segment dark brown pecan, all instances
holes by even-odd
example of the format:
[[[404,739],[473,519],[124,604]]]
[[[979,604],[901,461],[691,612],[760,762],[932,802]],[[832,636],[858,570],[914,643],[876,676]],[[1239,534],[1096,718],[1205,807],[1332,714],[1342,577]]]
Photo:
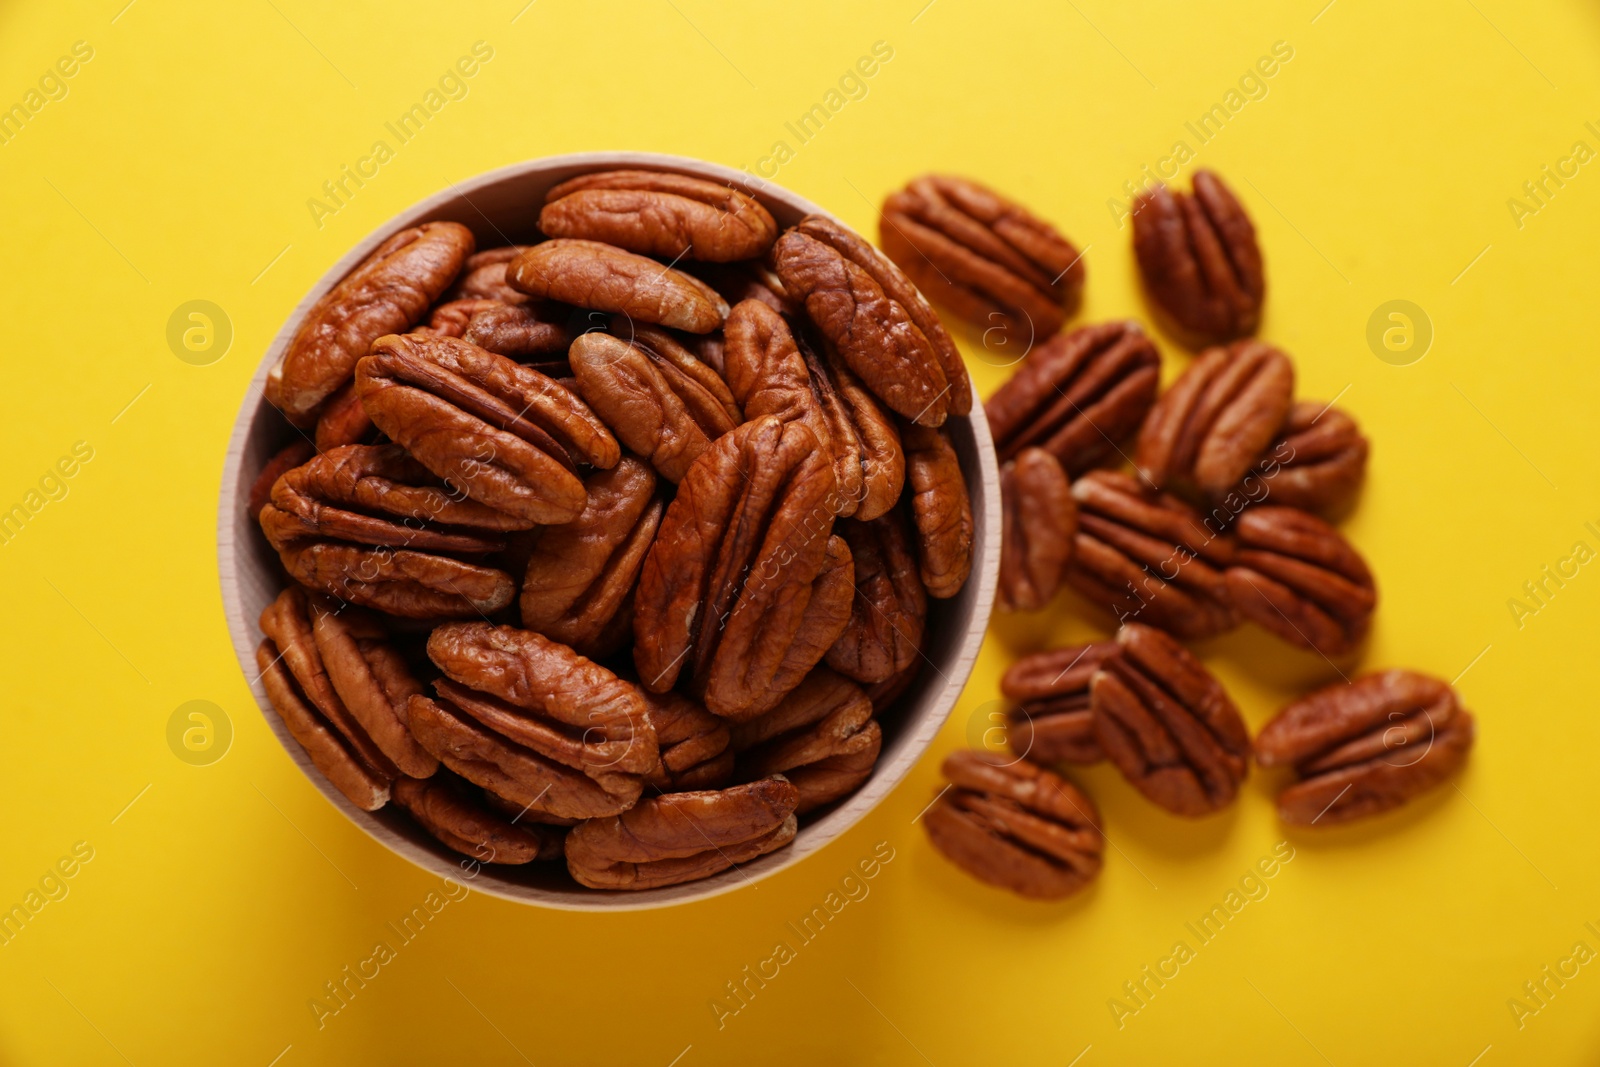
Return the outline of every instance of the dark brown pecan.
[[[1097,741],[1107,757],[1138,790],[1161,807],[1180,815],[1198,818],[1232,804],[1247,773],[1251,751],[1250,737],[1236,707],[1220,684],[1191,653],[1171,637],[1151,627],[1131,622],[1117,632],[1118,653],[1105,661],[1091,679],[1091,705]]]
[[[1069,896],[1091,883],[1101,870],[1104,842],[1095,805],[1087,795],[1062,777],[1028,762],[985,751],[957,751],[946,758],[941,769],[950,786],[922,818],[931,841],[938,850],[973,877],[1029,898],[1054,899]]]
[[[722,790],[673,793],[641,801],[631,809],[613,817],[589,819],[569,832],[565,848],[569,871],[580,884],[597,889],[643,890],[705,878],[791,843],[799,826],[793,813],[799,797],[797,788],[780,776]]]
[[[392,793],[395,803],[405,808],[424,829],[446,846],[481,863],[518,865],[540,860],[550,860],[562,857],[562,832],[556,828],[529,822],[511,822],[474,795],[478,791],[447,771],[425,781],[403,777],[395,782]]]
[[[1135,432],[1156,399],[1161,365],[1154,345],[1135,322],[1112,322],[1054,336],[1029,352],[1016,374],[989,398],[985,407],[1000,460],[1013,459],[1022,449],[1037,445],[1054,454],[1071,477],[1123,458],[1120,445]]]
[[[727,185],[684,175],[648,170],[618,170],[585,174],[551,188],[539,217],[539,230],[554,238],[578,238],[604,242],[644,255],[671,259],[686,255],[695,259],[723,262],[756,258],[764,254],[776,237],[777,225],[770,213],[753,198]]]
[[[495,301],[485,304],[474,311],[463,329],[462,339],[487,350],[525,362],[537,357],[553,357],[545,362],[563,363],[571,338],[567,323],[571,309],[546,301],[511,304]]]
[[[1273,503],[1298,508],[1331,518],[1343,513],[1352,502],[1364,478],[1369,446],[1354,420],[1345,412],[1317,401],[1299,401],[1294,404],[1276,439],[1266,448],[1261,459],[1235,490],[1242,498],[1259,499],[1263,497]]]
[[[962,589],[971,571],[974,522],[970,499],[956,452],[944,432],[909,423],[903,427],[902,438],[907,458],[908,479],[912,494],[909,508],[917,531],[921,579],[929,595],[941,599],[952,597]]]
[[[485,298],[508,304],[518,304],[528,300],[527,295],[511,287],[506,280],[508,266],[530,246],[501,246],[474,253],[465,260],[459,276],[441,298],[446,301],[473,298]]]
[[[577,518],[586,498],[576,467],[581,462],[603,469],[615,466],[622,453],[613,435],[580,399],[563,385],[510,359],[455,338],[425,335],[392,335],[375,341],[371,354],[358,363],[357,384],[365,408],[376,425],[436,475],[459,487],[468,496],[532,524],[558,524]]]
[[[929,175],[916,179],[886,199],[880,219],[880,242],[886,254],[927,294],[985,333],[985,347],[1003,345],[1018,352],[1059,331],[1080,300],[1085,272],[1079,251],[1054,228],[1016,203],[975,182],[954,176]]]
[[[1257,762],[1263,767],[1293,767],[1299,780],[1282,791],[1276,799],[1280,818],[1293,825],[1338,824],[1389,811],[1442,782],[1463,763],[1475,738],[1475,722],[1448,683],[1411,671],[1394,669],[1326,687],[1285,707],[1261,729],[1256,745]]]
[[[655,496],[656,480],[648,465],[626,454],[615,468],[592,475],[586,484],[587,502],[583,512],[570,523],[542,528],[527,564],[520,594],[522,626],[568,645],[584,655],[604,655],[616,649],[604,647],[610,626],[633,587],[664,510],[664,504]]]
[[[1201,342],[1219,343],[1250,335],[1257,329],[1265,291],[1262,259],[1252,222],[1233,194],[1213,172],[1201,170],[1194,173],[1192,196],[1159,185],[1135,199],[1132,210],[1134,249],[1144,283],[1157,306],[1169,316],[1180,331]]]
[[[872,702],[858,685],[824,667],[818,667],[768,713],[732,728],[732,748],[739,754],[736,765],[739,776],[748,780],[782,773],[800,792],[795,814],[804,814],[852,792],[870,776],[881,747],[882,729],[874,719]]]
[[[551,240],[529,248],[508,267],[506,277],[511,286],[530,295],[597,311],[624,314],[634,321],[662,325],[702,335],[721,326],[729,310],[725,301],[704,282],[647,258],[602,242],[565,238]]]
[[[1237,625],[1223,569],[1234,560],[1235,546],[1228,536],[1210,531],[1196,511],[1171,495],[1150,489],[1123,473],[1094,471],[1075,481],[1072,490],[1079,507],[1079,526],[1065,580],[1088,600],[1114,614],[1119,623],[1134,620],[1162,628],[1188,640],[1217,635]]]
[[[1333,657],[1351,653],[1368,632],[1377,597],[1373,576],[1358,552],[1330,524],[1296,508],[1264,506],[1247,509],[1234,527],[1240,550],[1226,574],[1227,592],[1238,613],[1290,643]]]
[[[466,227],[454,222],[432,222],[406,230],[386,241],[310,310],[279,363],[268,373],[265,396],[297,425],[310,426],[322,402],[349,379],[358,360],[367,354],[371,342],[384,335],[404,331],[414,324],[452,281],[473,249],[473,235]]]
[[[403,775],[425,779],[438,769],[438,760],[417,743],[408,728],[408,705],[410,697],[424,690],[399,651],[394,647],[381,623],[373,615],[348,605],[338,605],[322,596],[310,596],[313,638],[327,676],[344,705],[374,743]]]
[[[1047,605],[1062,584],[1066,564],[1070,560],[1077,529],[1077,508],[1067,476],[1054,455],[1040,448],[1027,448],[1001,469],[1002,535],[998,598],[1003,611],[1038,611]]]
[[[884,681],[867,686],[865,691],[872,704],[876,715],[881,715],[892,708],[908,690],[921,673],[923,658],[919,649],[919,655],[913,662]]]
[[[417,327],[414,332],[429,333],[458,338],[463,335],[473,315],[481,310],[501,305],[499,301],[485,298],[462,298],[441,303],[432,309],[427,327]]]
[[[829,460],[805,426],[762,415],[718,439],[689,470],[667,510],[641,572],[634,622],[634,657],[644,688],[663,693],[685,674],[712,713],[738,721],[766,711],[785,695],[773,683],[794,668],[788,654],[807,621],[815,584],[829,557],[835,485]],[[840,626],[849,618],[848,586]],[[817,656],[838,636],[836,628]]]
[[[847,520],[835,527],[848,545],[853,562],[854,587],[851,616],[843,632],[827,652],[827,665],[848,677],[867,684],[882,682],[917,662],[927,614],[927,597],[901,516],[895,511],[870,522]]]
[[[1024,656],[1007,669],[1000,682],[1001,694],[1017,705],[1007,716],[1007,741],[1013,753],[1039,763],[1070,762],[1090,765],[1104,758],[1096,738],[1090,702],[1090,681],[1103,663],[1117,652],[1117,643],[1108,641],[1039,652]]]
[[[647,779],[646,785],[660,792],[676,792],[722,788],[731,779],[734,768],[734,752],[730,749],[731,733],[726,721],[710,713],[689,698],[674,692],[656,694],[644,691],[648,718],[656,734],[660,755],[659,765]]]
[[[326,451],[343,445],[364,443],[374,436],[372,422],[364,410],[353,378],[332,394],[323,405],[316,420],[314,435],[317,451]]]
[[[247,499],[247,514],[253,518],[257,518],[270,499],[270,494],[279,477],[309,460],[317,451],[312,443],[301,436],[272,455],[263,466],[252,483]]]
[[[728,389],[716,372],[661,330],[638,325],[630,339],[597,332],[584,333],[574,341],[568,353],[578,391],[630,450],[644,457],[667,480],[677,484],[712,441],[738,426],[744,418]]]
[[[433,683],[438,697],[414,696],[409,709],[413,732],[421,744],[455,772],[506,799],[561,817],[589,818],[625,810],[639,799],[644,779],[659,763],[657,742],[639,689],[565,646],[532,632],[480,623],[449,623],[436,628],[428,638],[428,655],[446,676]]]
[[[1231,490],[1262,455],[1284,424],[1292,403],[1294,372],[1287,355],[1260,341],[1248,340],[1207,350],[1183,372],[1149,412],[1139,435],[1135,462],[1144,480],[1160,488],[1179,488],[1215,498]]]
[[[787,316],[800,315],[801,309],[789,296],[778,276],[760,261],[751,260],[737,263],[709,263],[694,261],[682,264],[684,270],[699,278],[718,292],[731,307],[747,299],[759,300],[777,313]]]

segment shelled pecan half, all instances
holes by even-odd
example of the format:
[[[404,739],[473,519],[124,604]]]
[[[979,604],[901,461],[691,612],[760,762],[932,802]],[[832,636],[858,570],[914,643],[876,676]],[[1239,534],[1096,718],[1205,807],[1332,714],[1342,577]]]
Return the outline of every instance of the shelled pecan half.
[[[685,175],[645,170],[616,170],[586,174],[558,184],[548,192],[539,219],[539,230],[553,238],[577,238],[603,242],[644,255],[672,259],[682,256],[721,262],[761,257],[776,238],[777,225],[769,212],[754,198],[727,185]]]
[[[917,662],[927,614],[927,597],[901,516],[895,511],[870,522],[843,520],[835,528],[848,545],[853,562],[854,588],[850,618],[843,632],[826,653],[826,662],[835,670],[861,683],[880,683]]]
[[[1342,513],[1354,498],[1364,478],[1369,446],[1354,419],[1341,410],[1317,401],[1298,401],[1292,406],[1281,430],[1237,489],[1241,495],[1260,495],[1249,493],[1252,477],[1265,485],[1267,502],[1298,508],[1329,518]]]
[[[1325,521],[1299,509],[1267,505],[1248,509],[1237,520],[1234,533],[1240,548],[1226,575],[1228,594],[1238,613],[1292,644],[1333,657],[1351,653],[1367,635],[1378,597],[1372,573],[1356,549]]]
[[[649,787],[663,793],[723,788],[731,778],[734,770],[734,753],[730,747],[731,733],[726,721],[712,714],[692,700],[676,692],[656,693],[642,691],[646,704],[646,714],[656,734],[660,757],[659,765],[645,781]]]
[[[648,258],[605,243],[580,239],[556,238],[528,248],[507,267],[506,280],[513,288],[530,295],[600,312],[624,314],[636,322],[657,324],[702,335],[720,327],[730,309],[716,292],[700,280]]]
[[[424,781],[402,776],[393,786],[393,802],[406,809],[421,826],[444,845],[483,864],[517,865],[561,858],[563,833],[557,828],[526,821],[512,822],[473,794],[478,791],[448,771]]]
[[[918,552],[922,582],[930,596],[940,599],[952,598],[962,589],[971,573],[974,524],[970,498],[956,451],[944,431],[909,423],[902,426],[902,440],[906,452],[911,514],[918,537]]]
[[[1007,743],[1014,754],[1041,763],[1069,762],[1089,765],[1105,758],[1095,734],[1090,701],[1090,682],[1103,663],[1117,652],[1117,642],[1106,641],[1033,653],[1019,659],[1001,676],[1000,689],[1003,696],[1017,705],[1007,716]]]
[[[1001,467],[1002,524],[1000,572],[997,591],[999,604],[1005,611],[1038,611],[1047,605],[1061,586],[1077,533],[1077,508],[1066,473],[1053,454],[1038,448],[1027,448]]]
[[[1143,280],[1153,300],[1182,332],[1204,343],[1226,342],[1255,333],[1266,290],[1262,259],[1253,223],[1230,189],[1212,171],[1195,171],[1192,196],[1159,185],[1135,199],[1132,209],[1134,249]]]
[[[804,814],[850,793],[870,776],[881,748],[882,729],[873,718],[873,705],[861,687],[824,666],[811,673],[770,712],[732,727],[732,748],[737,752],[736,773],[747,780],[782,773],[800,792],[795,814]]]
[[[529,300],[527,295],[511,287],[506,280],[508,266],[531,246],[507,245],[478,251],[467,257],[461,268],[459,276],[440,298],[444,302],[473,298],[489,299],[506,304],[519,304]]]

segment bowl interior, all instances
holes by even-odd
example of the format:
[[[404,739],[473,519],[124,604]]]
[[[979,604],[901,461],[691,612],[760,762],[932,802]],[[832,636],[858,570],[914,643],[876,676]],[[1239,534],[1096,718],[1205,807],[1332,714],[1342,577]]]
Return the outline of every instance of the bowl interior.
[[[256,619],[286,583],[281,565],[245,506],[251,485],[266,460],[298,434],[263,397],[265,379],[312,306],[389,234],[425,221],[452,220],[472,228],[479,248],[533,241],[544,194],[554,185],[584,172],[634,166],[676,171],[728,183],[758,198],[784,228],[821,209],[792,193],[729,168],[680,157],[635,153],[586,153],[520,163],[458,184],[400,214],[356,246],[321,278],[282,327],[259,366],[235,424],[226,460],[219,506],[219,563],[225,611],[235,649],[258,704],[285,750],[325,796],[368,834],[420,867],[494,895],[531,904],[577,910],[639,909],[702,899],[751,883],[817,851],[858,821],[904,777],[944,723],[970,673],[989,618],[999,561],[998,470],[982,406],[975,403],[971,417],[953,418],[947,424],[971,494],[974,517],[973,575],[956,598],[930,602],[923,668],[901,699],[880,717],[884,739],[875,773],[853,795],[806,817],[792,845],[705,880],[640,892],[598,892],[577,886],[561,865],[483,866],[470,876],[464,858],[439,844],[393,804],[371,814],[355,807],[319,773],[269,703],[255,667],[254,651],[261,639]]]

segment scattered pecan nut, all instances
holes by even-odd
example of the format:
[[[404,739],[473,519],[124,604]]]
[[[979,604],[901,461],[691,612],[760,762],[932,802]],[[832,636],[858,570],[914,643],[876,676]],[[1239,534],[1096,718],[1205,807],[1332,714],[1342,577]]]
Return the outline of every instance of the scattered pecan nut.
[[[1326,518],[1339,515],[1349,506],[1363,482],[1369,449],[1368,442],[1353,419],[1343,411],[1316,401],[1298,401],[1293,405],[1279,434],[1236,490],[1240,496],[1313,512]],[[1259,487],[1265,485],[1264,497]]]
[[[397,780],[392,789],[394,803],[406,809],[419,824],[444,845],[481,863],[520,865],[539,860],[550,860],[562,857],[562,832],[556,828],[525,821],[511,822],[486,803],[472,795],[475,789],[447,772],[425,780],[403,777]]]
[[[1253,224],[1233,193],[1213,172],[1201,170],[1194,173],[1192,196],[1172,191],[1162,184],[1136,198],[1132,210],[1134,248],[1143,281],[1154,301],[1182,331],[1203,342],[1220,343],[1251,335],[1257,328],[1265,292],[1262,258]]]
[[[1240,549],[1226,576],[1228,594],[1238,613],[1292,644],[1335,658],[1353,651],[1367,635],[1377,598],[1374,578],[1360,554],[1330,525],[1313,515],[1291,507],[1263,506],[1247,509],[1239,518],[1234,531]]]
[[[710,713],[689,698],[672,691],[659,694],[643,691],[647,717],[655,732],[659,749],[659,764],[646,781],[647,786],[664,793],[723,788],[733,777],[735,755],[730,746],[731,732],[726,721]]]
[[[927,595],[918,572],[918,562],[899,514],[892,512],[870,522],[844,520],[835,527],[848,545],[853,564],[853,602],[848,623],[826,654],[826,663],[836,671],[859,682],[870,684],[881,682],[917,663],[927,612]]]
[[[1117,652],[1117,643],[1109,641],[1033,653],[1018,660],[1001,676],[1000,688],[1003,696],[1017,705],[1007,716],[1007,741],[1013,753],[1039,763],[1067,762],[1090,765],[1104,758],[1095,734],[1090,698],[1090,682],[1103,663]]]
[[[703,335],[721,326],[729,310],[725,301],[711,288],[694,277],[615,246],[594,241],[560,238],[530,247],[509,265],[505,275],[510,286],[530,295],[601,312],[623,314],[638,322],[657,324]]]
[[[1464,762],[1475,738],[1475,722],[1450,684],[1418,673],[1397,668],[1329,686],[1286,706],[1263,727],[1256,740],[1257,762],[1263,767],[1294,767],[1298,780],[1278,794],[1277,807],[1282,820],[1293,825],[1333,825],[1371,816],[1397,807],[1442,782]]]
[[[1053,454],[1038,448],[1027,448],[1018,453],[1017,458],[1004,464],[1001,470],[1002,522],[1000,573],[997,592],[1001,608],[1008,611],[1038,611],[1047,605],[1061,586],[1067,562],[1071,557],[1077,529],[1077,508],[1066,473]]]
[[[1026,447],[1041,447],[1055,455],[1070,476],[1075,477],[1095,467],[1122,461],[1121,444],[1136,431],[1156,399],[1161,365],[1154,345],[1135,322],[1111,322],[1054,336],[1028,353],[1017,373],[989,398],[985,407],[1000,461],[1011,460]]]
[[[910,510],[917,533],[921,578],[929,596],[941,599],[953,597],[961,590],[971,572],[974,523],[970,499],[956,451],[943,431],[907,423],[902,436],[907,458],[908,479],[912,493]]]
[[[752,197],[726,185],[684,175],[644,170],[618,170],[586,174],[559,184],[549,191],[539,218],[539,229],[552,238],[576,238],[604,242],[642,255],[673,259],[684,256],[721,263],[763,256],[777,235],[777,224],[769,212]]]
[[[951,861],[977,879],[1033,899],[1056,899],[1071,895],[1091,883],[1101,870],[1104,842],[1095,805],[1087,795],[1062,777],[1028,762],[985,751],[957,751],[946,758],[941,769],[950,786],[922,818],[931,843]]]
[[[782,773],[800,792],[795,814],[802,815],[853,792],[870,776],[881,747],[882,733],[869,698],[859,686],[823,666],[813,671],[770,712],[732,728],[732,747],[738,754],[735,772],[746,780]]]
[[[1132,623],[1122,626],[1117,635],[1118,652],[1104,661],[1091,680],[1091,705],[1097,741],[1105,755],[1138,790],[1161,807],[1181,816],[1199,817],[1232,804],[1247,773],[1251,752],[1250,737],[1236,707],[1221,685],[1190,652],[1167,634],[1148,626]]]

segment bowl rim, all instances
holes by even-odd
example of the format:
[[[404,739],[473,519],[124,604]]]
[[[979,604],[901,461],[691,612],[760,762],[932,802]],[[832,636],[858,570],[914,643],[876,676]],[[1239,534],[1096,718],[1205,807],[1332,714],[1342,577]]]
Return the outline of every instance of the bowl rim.
[[[267,698],[254,657],[259,638],[245,612],[241,577],[250,548],[237,542],[236,531],[241,505],[241,472],[253,427],[265,406],[265,379],[315,303],[391,234],[434,218],[464,201],[494,230],[499,227],[472,202],[472,194],[515,179],[535,179],[558,169],[598,170],[634,167],[678,172],[726,183],[759,199],[802,214],[819,214],[845,225],[829,212],[785,188],[747,172],[686,156],[630,151],[600,151],[537,157],[497,168],[454,183],[400,211],[367,234],[326,270],[285,318],[255,369],[233,422],[224,463],[217,518],[217,556],[224,614],[235,654],[256,703],[282,748],[318,791],[369,837],[419,868],[487,894],[523,904],[563,911],[600,912],[648,910],[711,899],[795,865],[844,835],[900,785],[946,723],[972,671],[988,627],[998,579],[1000,547],[999,467],[982,403],[974,400],[971,415],[960,417],[970,429],[979,477],[968,493],[983,502],[975,527],[968,618],[950,620],[959,640],[953,659],[940,665],[944,684],[930,688],[917,705],[900,708],[904,720],[898,754],[877,764],[867,782],[801,830],[790,845],[703,880],[640,891],[556,890],[499,879],[492,864],[469,874],[464,865],[475,861],[421,843],[353,804],[316,769]]]

